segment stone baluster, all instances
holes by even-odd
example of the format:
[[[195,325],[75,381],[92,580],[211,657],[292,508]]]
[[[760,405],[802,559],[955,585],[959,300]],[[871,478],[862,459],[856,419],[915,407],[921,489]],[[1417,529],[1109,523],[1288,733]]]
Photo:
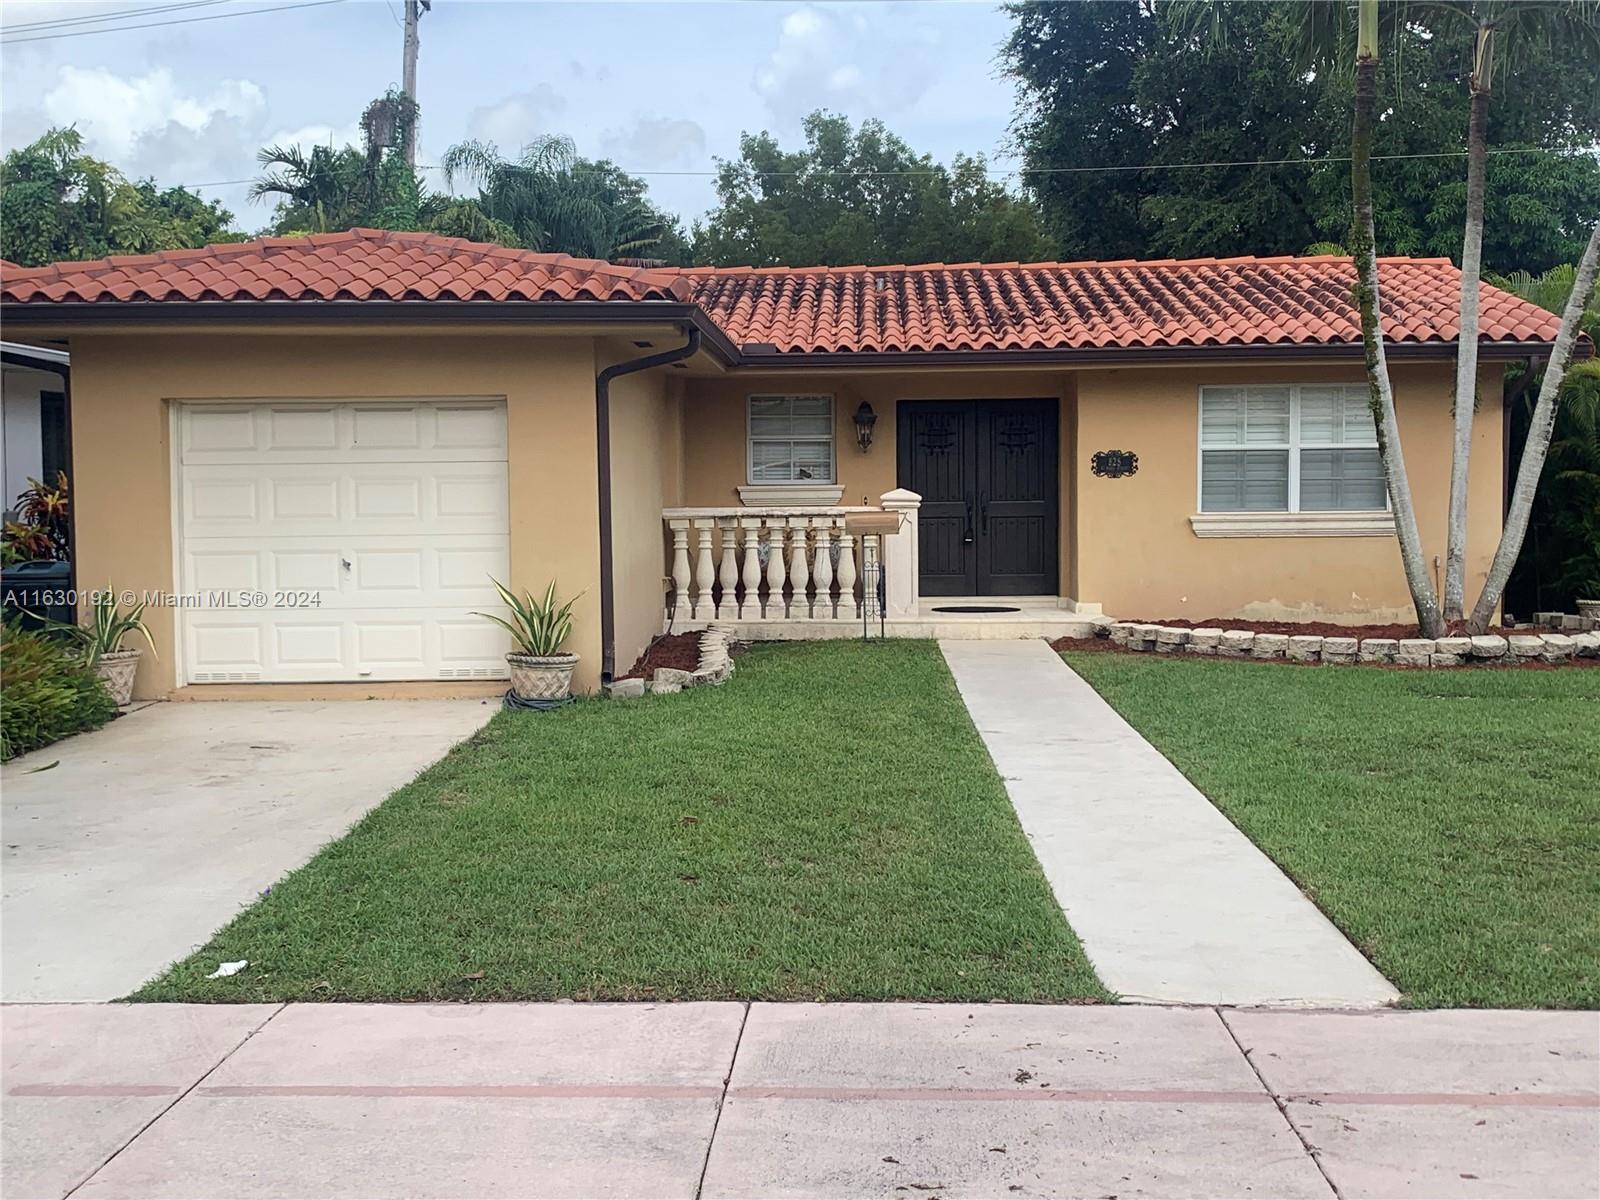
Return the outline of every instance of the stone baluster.
[[[738,518],[743,540],[743,568],[742,575],[743,593],[738,606],[737,613],[740,620],[754,620],[761,618],[760,586],[762,577],[759,550],[759,532],[762,524],[759,518]]]
[[[791,554],[789,573],[793,593],[789,613],[790,619],[807,619],[811,613],[807,592],[810,573],[807,562],[807,532],[809,517],[792,517],[787,520],[791,530]]]
[[[815,519],[816,541],[812,567],[812,579],[815,589],[813,616],[817,619],[831,620],[834,616],[832,593],[833,575],[832,549],[834,518],[825,516]]]
[[[843,531],[840,536],[840,551],[837,575],[839,590],[839,603],[838,614],[841,619],[860,619],[861,607],[855,590],[858,576],[856,562],[856,536]]]
[[[768,595],[765,615],[768,620],[783,620],[788,614],[784,593],[786,574],[784,541],[786,524],[783,518],[770,518],[766,521],[769,537],[767,571]]]
[[[671,574],[673,582],[673,620],[675,624],[690,619],[692,611],[689,594],[689,587],[691,578],[688,548],[688,533],[691,522],[687,519],[672,518],[668,523],[671,531],[673,551]]]
[[[693,602],[693,617],[698,620],[710,619],[714,613],[713,590],[715,579],[712,550],[715,521],[709,518],[696,520],[696,529],[698,536],[698,548],[695,567],[695,584],[696,592]]]
[[[718,579],[721,590],[720,601],[716,608],[718,620],[733,618],[739,611],[737,592],[740,577],[736,543],[739,521],[735,518],[726,518],[719,521],[722,538]]]

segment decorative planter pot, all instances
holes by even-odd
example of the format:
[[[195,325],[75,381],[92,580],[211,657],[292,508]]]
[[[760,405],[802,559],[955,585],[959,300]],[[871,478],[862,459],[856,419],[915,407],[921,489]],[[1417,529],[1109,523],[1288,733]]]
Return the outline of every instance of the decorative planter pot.
[[[1600,619],[1600,599],[1580,599],[1576,601],[1579,615],[1589,618]]]
[[[139,647],[100,655],[96,665],[96,671],[114,702],[121,708],[131,703],[135,673],[143,651]]]
[[[559,701],[569,697],[571,690],[571,679],[580,656],[568,653],[551,656],[536,656],[513,653],[506,656],[510,671],[512,692],[518,699],[529,700]]]

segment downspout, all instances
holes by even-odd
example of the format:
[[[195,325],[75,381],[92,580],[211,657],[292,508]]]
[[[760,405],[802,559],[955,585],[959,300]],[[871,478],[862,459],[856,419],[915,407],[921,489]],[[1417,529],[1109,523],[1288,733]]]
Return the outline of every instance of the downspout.
[[[609,387],[612,380],[621,376],[668,365],[691,357],[700,350],[701,332],[692,326],[687,330],[687,343],[674,349],[615,364],[600,371],[596,377],[596,438],[600,567],[599,582],[601,653],[601,683],[606,684],[614,680],[615,660],[612,481],[610,445],[610,406]]]

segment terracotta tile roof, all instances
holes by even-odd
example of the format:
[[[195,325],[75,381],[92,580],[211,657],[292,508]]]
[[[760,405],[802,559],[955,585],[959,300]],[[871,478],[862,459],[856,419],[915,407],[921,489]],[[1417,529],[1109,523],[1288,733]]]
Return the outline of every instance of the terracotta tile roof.
[[[768,343],[781,352],[867,352],[1214,346],[1291,343],[1318,345],[1360,342],[1360,328],[1351,295],[1355,274],[1351,260],[1335,256],[1114,262],[811,268],[694,268],[683,273],[694,282],[694,298],[736,344]],[[1380,259],[1385,333],[1395,343],[1451,342],[1457,335],[1459,270],[1446,259]],[[1485,283],[1481,292],[1481,338],[1491,341],[1551,341],[1560,325],[1557,316]]]
[[[733,344],[799,354],[1214,347],[1258,345],[1351,345],[1361,341],[1351,294],[1355,271],[1347,257],[1257,258],[1066,263],[783,268],[648,268],[516,250],[433,235],[359,229],[301,238],[278,238],[35,268],[5,267],[0,275],[0,300],[33,308],[60,302],[101,304],[125,301],[655,301],[697,304]],[[1443,344],[1455,339],[1459,273],[1448,259],[1380,259],[1387,336],[1396,343]],[[1560,326],[1557,316],[1489,285],[1482,286],[1482,338],[1494,342],[1550,342]]]
[[[5,269],[0,282],[0,300],[20,303],[150,301],[341,301],[358,300],[428,301],[687,300],[690,285],[674,272],[615,266],[606,262],[518,250],[427,234],[359,229],[297,238],[276,238],[32,268]]]

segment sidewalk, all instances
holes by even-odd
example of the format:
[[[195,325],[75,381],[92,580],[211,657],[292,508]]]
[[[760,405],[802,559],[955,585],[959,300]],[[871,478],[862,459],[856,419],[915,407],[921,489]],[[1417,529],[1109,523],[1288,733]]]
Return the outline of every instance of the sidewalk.
[[[1042,641],[940,642],[940,647],[1059,903],[1105,986],[1129,1000],[1165,1003],[1371,1008],[1398,999],[1397,991],[1279,869],[1192,784]],[[1245,736],[1219,724],[1217,738]]]
[[[672,1005],[7,1006],[0,1010],[4,1052],[3,1194],[7,1197],[627,1196],[966,1197],[980,1196],[1589,1197],[1600,1174],[1600,1027],[1594,1013],[1257,1011],[1198,1008],[975,1005],[797,1005],[708,1003]]]

